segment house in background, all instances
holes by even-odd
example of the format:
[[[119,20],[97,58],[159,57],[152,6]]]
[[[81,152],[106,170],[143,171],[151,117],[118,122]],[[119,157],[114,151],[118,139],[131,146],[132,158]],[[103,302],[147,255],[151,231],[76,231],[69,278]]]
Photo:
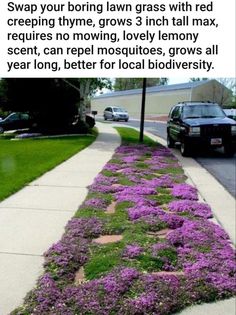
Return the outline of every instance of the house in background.
[[[227,88],[216,80],[214,78],[213,80],[199,81],[170,85],[155,86],[147,88],[146,93],[146,117],[149,117],[157,115],[167,115],[171,107],[181,101],[210,101],[215,102],[221,105],[225,105],[231,100],[232,92]],[[141,101],[142,93],[142,89],[136,89],[132,90],[128,90],[107,93],[94,97],[91,101],[91,111],[97,111],[99,115],[102,115],[104,109],[108,106],[120,106],[126,109],[129,113],[131,117],[139,118],[140,114]]]

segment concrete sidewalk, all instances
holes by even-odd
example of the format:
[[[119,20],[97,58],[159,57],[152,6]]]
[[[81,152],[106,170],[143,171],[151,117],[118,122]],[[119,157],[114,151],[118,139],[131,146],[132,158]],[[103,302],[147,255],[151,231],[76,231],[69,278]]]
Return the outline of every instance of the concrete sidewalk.
[[[96,176],[113,154],[115,149],[120,143],[120,137],[111,125],[103,124],[98,123],[99,135],[96,141],[90,146],[36,180],[15,194],[6,199],[0,203],[0,266],[1,270],[0,275],[0,314],[5,315],[21,304],[27,292],[33,288],[38,277],[42,274],[43,254],[52,244],[60,239],[67,221],[71,218],[80,205],[84,200],[87,194],[87,186],[91,184]]]

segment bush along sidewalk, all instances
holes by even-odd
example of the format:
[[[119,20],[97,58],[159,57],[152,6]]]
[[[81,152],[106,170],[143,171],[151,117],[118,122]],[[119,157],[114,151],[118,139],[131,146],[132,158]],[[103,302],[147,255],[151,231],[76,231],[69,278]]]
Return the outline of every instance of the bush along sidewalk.
[[[186,178],[178,162],[168,149],[147,140],[145,144],[137,144],[137,131],[118,128],[124,141],[90,187],[88,196],[74,217],[68,222],[62,239],[51,247],[45,254],[45,274],[38,280],[37,287],[28,294],[23,305],[12,313],[20,315],[59,314],[63,315],[86,314],[101,315],[122,314],[171,314],[192,304],[215,301],[233,296],[236,291],[234,250],[227,235],[222,228],[211,221],[212,213],[210,208],[207,204],[199,202],[197,189],[185,183]]]

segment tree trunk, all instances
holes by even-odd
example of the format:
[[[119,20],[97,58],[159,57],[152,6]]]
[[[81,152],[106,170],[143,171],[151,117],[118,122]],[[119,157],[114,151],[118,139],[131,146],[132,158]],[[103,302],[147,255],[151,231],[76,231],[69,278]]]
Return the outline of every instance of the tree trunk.
[[[85,123],[86,119],[86,98],[87,98],[89,94],[90,84],[91,83],[89,79],[85,79],[87,80],[85,81],[80,82],[80,97],[79,112],[80,120],[84,121]]]

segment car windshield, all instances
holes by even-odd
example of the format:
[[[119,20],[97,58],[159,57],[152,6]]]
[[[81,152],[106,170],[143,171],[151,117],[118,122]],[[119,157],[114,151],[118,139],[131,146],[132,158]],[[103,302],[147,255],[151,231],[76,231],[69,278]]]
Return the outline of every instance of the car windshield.
[[[210,105],[209,104],[207,105],[197,105],[185,106],[183,109],[183,117],[184,119],[191,118],[221,118],[226,116],[222,109],[221,109],[219,105],[214,104]]]
[[[116,112],[124,112],[126,111],[122,108],[113,108],[113,111]]]

